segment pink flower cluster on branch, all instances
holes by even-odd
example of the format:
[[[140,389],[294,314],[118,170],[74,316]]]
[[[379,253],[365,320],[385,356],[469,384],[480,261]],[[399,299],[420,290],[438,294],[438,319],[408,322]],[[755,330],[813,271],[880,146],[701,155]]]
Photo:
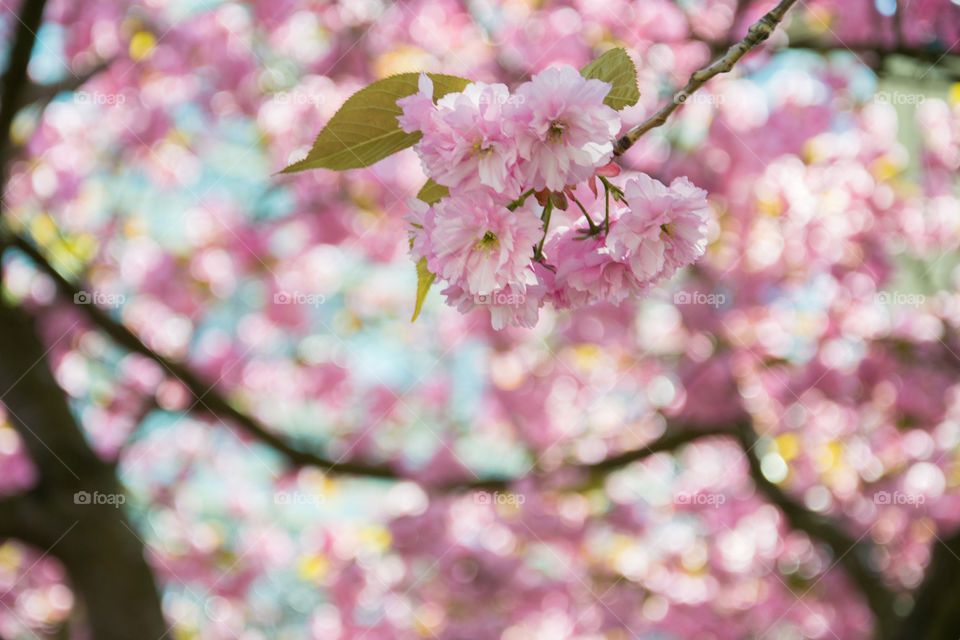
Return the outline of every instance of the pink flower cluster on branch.
[[[612,163],[613,140],[622,127],[618,113],[604,103],[612,84],[583,77],[573,66],[545,69],[512,92],[503,84],[469,83],[462,92],[448,93],[434,104],[432,79],[422,73],[417,93],[396,101],[403,112],[397,119],[404,132],[422,132],[422,138],[414,147],[429,178],[449,189],[449,195],[430,205],[415,199],[410,202],[411,255],[416,262],[425,259],[429,271],[449,284],[443,292],[449,304],[464,313],[482,305],[490,308],[493,328],[500,329],[507,325],[535,326],[542,305],[568,310],[601,302],[620,303],[630,297],[641,297],[655,284],[704,255],[709,208],[704,191],[681,177],[668,186],[639,171],[624,174]]]

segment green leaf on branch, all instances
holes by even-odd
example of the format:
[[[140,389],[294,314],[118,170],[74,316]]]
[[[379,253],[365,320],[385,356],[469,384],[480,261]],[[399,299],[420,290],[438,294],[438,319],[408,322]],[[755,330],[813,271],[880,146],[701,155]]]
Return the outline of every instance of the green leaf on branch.
[[[635,65],[627,53],[623,48],[616,48],[607,51],[587,65],[581,71],[581,75],[589,79],[598,79],[612,84],[612,88],[604,100],[605,104],[616,110],[620,110],[626,107],[636,104],[639,99],[640,95],[637,85],[637,77]]]
[[[343,170],[369,166],[384,158],[417,142],[421,136],[420,132],[406,133],[400,128],[396,118],[403,112],[396,104],[396,100],[418,92],[419,73],[403,73],[377,81],[355,93],[344,103],[319,134],[311,150],[305,158],[285,168],[281,173],[290,173],[316,168]],[[434,101],[448,93],[462,90],[472,81],[460,77],[438,74],[428,74],[434,85]]]
[[[410,322],[414,322],[420,314],[424,300],[436,277],[434,274],[429,271],[426,258],[421,258],[417,264],[416,268],[417,274],[417,295],[414,312]]]
[[[449,196],[449,190],[446,186],[438,184],[432,179],[428,179],[418,193],[417,198],[426,203],[431,205],[443,198]]]

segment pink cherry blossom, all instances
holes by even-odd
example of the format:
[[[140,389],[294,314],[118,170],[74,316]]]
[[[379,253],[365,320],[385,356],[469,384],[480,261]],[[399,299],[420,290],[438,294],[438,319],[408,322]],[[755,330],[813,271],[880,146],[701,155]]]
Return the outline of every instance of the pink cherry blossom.
[[[409,210],[405,218],[408,224],[407,230],[411,256],[416,262],[427,256],[429,252],[428,239],[428,234],[423,231],[427,223],[428,218],[432,220],[431,206],[417,198],[408,198],[407,203]]]
[[[535,284],[536,280],[529,268],[533,246],[540,240],[542,221],[528,206],[512,211],[494,201],[488,191],[473,191],[442,199],[423,215],[423,239],[417,238],[414,245],[427,258],[430,271],[451,283],[458,285],[471,295],[489,294],[510,285],[522,292],[526,284]]]
[[[678,269],[692,263],[703,255],[706,245],[706,222],[709,211],[705,191],[696,187],[685,177],[676,178],[669,187],[645,174],[637,174],[627,180],[624,192],[631,214],[623,216],[619,224],[611,228],[609,239],[613,253],[618,259],[628,261],[637,277],[650,280],[668,278]]]
[[[505,110],[512,99],[506,85],[475,82],[468,85],[463,91],[446,94],[434,105],[432,100],[433,84],[427,74],[420,74],[418,93],[401,99],[396,103],[405,111],[397,120],[406,132],[421,131],[424,137],[414,146],[422,161],[424,172],[439,184],[458,189],[475,189],[484,186],[502,194],[515,197],[520,192],[519,176],[517,170],[517,148],[513,131],[515,123],[505,115]]]
[[[425,73],[420,73],[418,80],[418,92],[397,100],[397,105],[404,111],[397,119],[400,126],[405,132],[410,133],[418,131],[428,131],[436,128],[439,113],[433,98],[434,89],[432,79]]]
[[[453,284],[440,292],[445,296],[447,303],[462,313],[467,313],[479,307],[489,308],[492,328],[499,331],[509,325],[530,328],[536,326],[539,316],[539,309],[543,304],[553,278],[553,273],[540,264],[533,264],[523,286],[509,284],[498,290],[482,295],[470,295],[459,286]]]
[[[609,246],[608,237],[602,233],[586,238],[581,228],[561,228],[546,246],[547,255],[557,269],[553,288],[550,297],[557,308],[577,308],[605,301],[617,304],[622,302],[628,297],[640,297],[645,293],[650,283],[637,275],[629,263],[618,258]],[[611,234],[621,223],[617,215],[611,212]]]
[[[568,184],[574,184],[589,178],[596,168],[608,163],[612,155],[612,141],[620,130],[621,122],[618,113],[603,102],[612,85],[595,79],[586,79],[573,67],[566,65],[544,70],[516,89],[517,100],[510,117],[524,126],[518,128],[518,142],[524,176],[532,188],[559,190]]]

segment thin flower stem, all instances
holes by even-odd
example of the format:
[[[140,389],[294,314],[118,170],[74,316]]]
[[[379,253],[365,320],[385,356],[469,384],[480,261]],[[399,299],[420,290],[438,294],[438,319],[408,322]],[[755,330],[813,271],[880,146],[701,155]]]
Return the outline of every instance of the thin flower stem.
[[[609,181],[606,177],[602,176],[598,176],[605,188],[608,192],[613,194],[614,199],[618,201],[623,201],[624,192],[621,188],[615,185]]]
[[[603,180],[605,195],[605,214],[604,221],[603,225],[605,230],[605,234],[609,234],[609,230],[610,226],[609,222],[610,204],[610,190],[608,184],[609,184],[604,178]]]
[[[599,228],[588,213],[584,207],[576,197],[571,194],[568,194],[569,196],[580,209],[588,222],[591,234],[595,234],[599,229]]]
[[[552,200],[548,200],[544,208],[541,218],[544,223],[543,235],[539,243],[534,252],[534,259],[539,261],[542,260],[542,251],[549,228],[551,216],[553,208]]]
[[[511,211],[515,211],[518,207],[522,206],[526,199],[528,197],[536,191],[534,189],[530,189],[524,193],[516,200],[505,207]]]

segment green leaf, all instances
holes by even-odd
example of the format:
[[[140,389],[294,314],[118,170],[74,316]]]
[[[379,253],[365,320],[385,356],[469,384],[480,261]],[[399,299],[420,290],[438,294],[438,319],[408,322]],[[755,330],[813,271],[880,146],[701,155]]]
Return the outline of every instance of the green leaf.
[[[438,184],[432,179],[428,179],[418,193],[417,198],[428,204],[433,204],[445,197],[449,196],[449,190],[446,186]]]
[[[422,306],[428,292],[437,276],[429,271],[426,258],[421,258],[416,266],[417,276],[417,295],[414,312],[410,322],[414,322],[421,312]]]
[[[421,258],[416,267],[418,280],[417,295],[414,312],[411,322],[415,321],[421,311],[424,300],[436,277],[428,268],[426,258]],[[449,195],[449,189],[445,186],[439,184],[429,178],[418,193],[417,198],[428,204],[432,204]]]
[[[612,84],[612,88],[604,100],[605,104],[616,110],[620,110],[628,106],[633,106],[639,99],[640,95],[637,85],[636,69],[630,57],[623,48],[615,48],[607,51],[587,65],[581,71],[581,75],[589,79],[595,78]]]
[[[418,73],[403,73],[377,81],[352,95],[334,115],[317,137],[307,157],[285,168],[281,173],[290,173],[316,168],[342,170],[369,166],[384,158],[417,142],[421,136],[420,132],[404,133],[395,118],[403,112],[396,104],[397,99],[418,92]],[[428,74],[434,85],[434,101],[448,93],[461,90],[472,81],[460,77],[438,74]]]

